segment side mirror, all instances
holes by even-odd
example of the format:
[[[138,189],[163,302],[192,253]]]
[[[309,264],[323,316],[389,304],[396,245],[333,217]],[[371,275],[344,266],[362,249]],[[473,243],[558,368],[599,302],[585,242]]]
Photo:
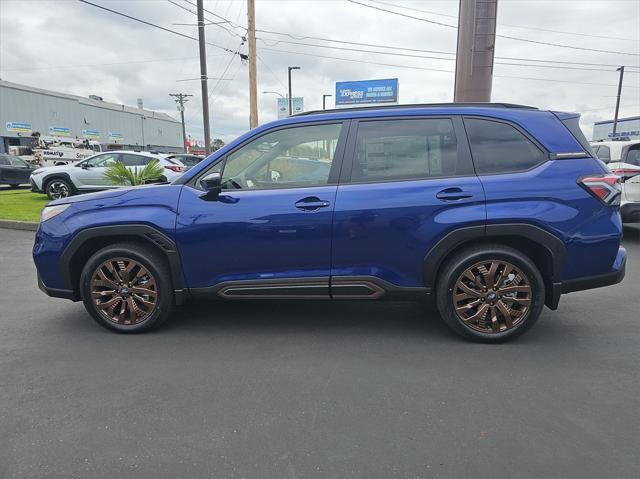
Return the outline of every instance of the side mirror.
[[[200,184],[205,191],[205,193],[202,197],[203,199],[212,200],[217,200],[222,190],[221,176],[219,172],[215,172],[207,175],[199,180]]]

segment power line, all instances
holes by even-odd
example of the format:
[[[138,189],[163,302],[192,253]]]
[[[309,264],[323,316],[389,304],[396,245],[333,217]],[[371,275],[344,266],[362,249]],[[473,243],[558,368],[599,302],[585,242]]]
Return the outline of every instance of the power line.
[[[634,53],[616,51],[596,49],[556,43],[539,41],[506,35],[500,34],[496,34],[496,37],[531,43],[557,47],[596,52],[601,53],[618,54],[632,56],[640,56],[640,54]],[[414,16],[380,7],[368,4],[355,0],[347,0],[348,2],[372,9],[377,10],[395,15],[445,27],[455,29],[457,30],[457,26],[445,23]]]
[[[407,51],[425,53],[448,55],[455,57],[456,53],[447,51],[431,50],[398,46],[393,46],[378,44],[335,39],[323,37],[308,36],[262,29],[256,29],[257,32],[276,35],[285,36],[297,40],[312,40],[321,41],[351,45]],[[496,59],[542,63],[594,66],[610,67],[615,68],[619,67],[619,63],[614,64],[602,63],[586,62],[551,60],[514,57],[495,56]],[[297,44],[306,45],[305,43],[286,41],[260,37],[263,42],[270,41],[276,41],[270,46],[274,46],[278,43]],[[629,68],[640,68],[640,66],[626,66]]]
[[[261,63],[267,68],[272,75],[281,85],[286,91],[289,88],[284,83],[275,73],[267,63],[256,53],[256,56]]]
[[[571,32],[519,25],[505,23],[501,23],[498,25],[512,28],[516,28],[562,34],[579,36],[614,40],[638,42],[638,39],[633,39],[600,35],[590,34],[585,33]],[[368,0],[371,2],[385,5],[412,11],[415,11],[423,13],[457,19],[457,15],[446,14],[409,7],[403,5],[391,3],[379,0]]]
[[[85,0],[77,0],[80,2],[94,7],[129,19],[165,31],[191,40],[198,41],[198,39],[196,38],[182,33],[135,17]],[[225,47],[208,42],[204,42],[207,44],[225,51],[236,54],[240,56],[246,56],[238,51],[234,51]]]
[[[241,38],[245,38],[243,36],[225,27],[218,22],[212,22],[208,19],[204,18],[209,22],[208,25],[212,25],[221,28],[232,36],[236,36]],[[183,6],[172,0],[166,0],[170,3],[183,10],[195,15],[197,15],[197,12],[193,11],[188,8]]]
[[[408,65],[393,64],[345,58],[296,51],[275,49],[271,48],[263,48],[262,50],[282,53],[295,54],[314,57],[347,62],[369,64],[399,68],[426,71],[432,71],[446,73],[454,73],[454,70],[434,69],[435,68],[420,67]],[[565,83],[595,86],[600,86],[615,87],[618,85],[612,84],[589,82],[583,82],[568,80],[548,79],[531,77],[527,77],[504,75],[493,75],[496,77],[528,80],[550,82]],[[640,88],[632,85],[625,85],[625,88]]]
[[[319,48],[368,53],[385,55],[414,58],[431,59],[449,61],[455,61],[455,58],[441,57],[404,53],[390,52],[334,46],[330,45],[322,45],[310,43],[298,42],[283,40],[279,40],[269,44],[267,39],[259,37],[259,39],[269,46],[275,46],[280,43],[307,46]],[[496,64],[538,68],[545,68],[569,70],[574,70],[606,72],[612,71],[611,69],[575,67],[574,66],[544,65],[531,65],[527,64],[497,61]]]

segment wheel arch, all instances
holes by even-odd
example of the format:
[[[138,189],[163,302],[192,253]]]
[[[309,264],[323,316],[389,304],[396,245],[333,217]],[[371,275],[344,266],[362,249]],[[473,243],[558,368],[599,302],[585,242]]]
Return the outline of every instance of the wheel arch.
[[[75,184],[72,180],[70,174],[63,172],[54,172],[46,175],[42,180],[42,189],[46,194],[46,189],[50,181],[57,179],[62,179],[69,183],[70,187],[71,187],[73,192],[77,192],[77,188]]]
[[[545,283],[546,305],[552,309],[556,309],[559,301],[560,291],[558,286],[560,282],[559,277],[565,262],[566,252],[564,244],[558,237],[535,225],[518,223],[467,227],[454,230],[441,239],[429,252],[424,258],[423,267],[423,279],[426,287],[431,290],[435,290],[442,267],[448,258],[465,248],[472,245],[498,243],[514,248],[531,259],[539,270]]]
[[[164,256],[170,269],[176,304],[182,304],[184,297],[184,289],[183,285],[181,261],[175,242],[165,234],[150,225],[140,224],[128,224],[126,225],[113,225],[89,228],[83,230],[76,234],[66,247],[61,256],[60,263],[61,273],[66,289],[72,291],[75,300],[80,300],[79,283],[82,268],[86,262],[95,252],[109,245],[124,242],[135,242],[150,246]]]

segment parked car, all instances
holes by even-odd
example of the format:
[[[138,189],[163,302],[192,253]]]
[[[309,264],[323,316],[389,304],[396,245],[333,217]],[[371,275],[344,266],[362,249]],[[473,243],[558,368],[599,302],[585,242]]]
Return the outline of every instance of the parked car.
[[[175,159],[182,163],[185,167],[185,171],[189,169],[197,164],[205,158],[202,156],[190,154],[173,154],[166,157],[171,160]]]
[[[19,157],[7,154],[0,154],[0,184],[7,184],[12,187],[16,187],[21,184],[28,184],[30,175],[36,169],[32,167],[25,161]]]
[[[345,109],[301,114],[258,127],[212,154],[171,184],[127,189],[53,201],[43,211],[33,251],[41,289],[51,296],[83,301],[88,312],[102,326],[126,334],[154,329],[170,316],[174,305],[194,297],[239,301],[249,299],[302,299],[361,300],[434,298],[444,321],[458,334],[475,341],[495,342],[517,337],[536,323],[544,305],[556,310],[562,294],[614,284],[624,279],[627,252],[621,246],[620,183],[595,156],[578,125],[579,115],[504,104],[444,104]],[[321,165],[313,172],[309,172],[308,161]]]
[[[31,173],[30,182],[32,191],[46,194],[51,200],[64,198],[78,193],[120,188],[121,186],[111,184],[103,176],[108,166],[116,162],[120,162],[131,168],[142,168],[153,159],[158,160],[164,168],[164,172],[159,182],[169,182],[178,178],[184,172],[184,165],[177,160],[168,160],[163,155],[146,152],[124,151],[112,151],[98,154],[72,165],[65,165],[40,168]]]
[[[606,163],[612,172],[620,177],[622,183],[621,208],[621,215],[623,223],[633,223],[640,222],[640,140],[627,140],[601,141],[591,143],[592,147],[599,158]]]

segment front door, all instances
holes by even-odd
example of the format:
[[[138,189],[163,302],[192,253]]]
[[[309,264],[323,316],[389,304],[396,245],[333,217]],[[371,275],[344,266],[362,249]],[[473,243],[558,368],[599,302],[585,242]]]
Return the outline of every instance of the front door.
[[[290,126],[270,131],[246,142],[219,160],[184,187],[180,198],[176,234],[187,285],[197,291],[231,297],[328,297],[329,286],[332,215],[337,187],[337,178],[347,127],[340,122]],[[223,190],[219,197],[212,199],[204,198],[199,179],[215,171],[221,171]]]
[[[332,254],[331,294],[335,298],[375,297],[394,291],[399,293],[420,294],[425,292],[426,279],[423,272],[425,256],[437,242],[452,230],[463,227],[484,225],[486,214],[483,188],[475,174],[461,119],[435,118],[361,120],[352,126],[336,200]]]
[[[77,169],[74,175],[77,185],[80,189],[102,189],[113,185],[104,178],[104,173],[109,165],[113,164],[119,160],[119,153],[110,152],[94,156],[75,165]]]

